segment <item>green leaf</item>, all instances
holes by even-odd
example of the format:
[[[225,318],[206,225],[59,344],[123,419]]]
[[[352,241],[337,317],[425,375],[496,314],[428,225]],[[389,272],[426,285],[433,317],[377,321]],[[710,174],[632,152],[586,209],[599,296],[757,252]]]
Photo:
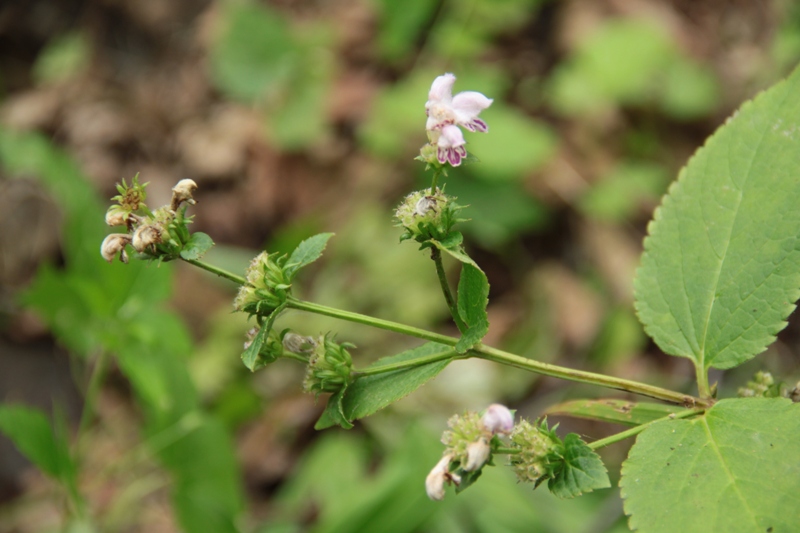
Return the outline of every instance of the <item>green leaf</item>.
[[[630,527],[642,533],[703,533],[712,531],[761,532],[794,532],[800,520],[800,508],[797,504],[800,485],[800,406],[787,399],[748,399],[721,400],[704,415],[691,420],[669,420],[655,424],[641,433],[622,467],[621,490]]]
[[[67,442],[56,435],[48,417],[38,410],[26,406],[5,404],[0,406],[0,432],[4,433],[29,460],[48,475],[74,486],[76,467],[70,456]]]
[[[467,330],[456,345],[455,350],[460,354],[466,353],[470,348],[481,341],[488,331],[489,324],[486,309],[488,304],[489,284],[485,274],[478,266],[463,250],[458,240],[449,247],[443,243],[432,239],[428,241],[434,246],[463,263],[458,288],[458,300],[457,304],[459,315],[466,325]]]
[[[214,243],[210,236],[202,232],[196,232],[191,235],[189,240],[179,254],[183,259],[190,260],[197,260],[214,245]]]
[[[209,54],[212,78],[215,84],[226,93],[246,102],[256,101],[263,98],[270,92],[275,91],[282,86],[290,76],[296,65],[296,47],[286,21],[276,12],[263,5],[235,4],[226,4],[221,11],[220,28]]]
[[[564,415],[616,423],[633,426],[637,426],[681,411],[680,407],[671,405],[646,402],[634,402],[616,399],[602,399],[598,400],[572,400],[549,407],[542,415]]]
[[[326,246],[328,241],[334,234],[332,233],[321,233],[302,241],[292,253],[287,262],[285,270],[291,280],[300,269],[317,260],[322,254]]]
[[[282,304],[270,314],[266,323],[259,330],[253,340],[243,353],[241,357],[243,362],[248,369],[253,373],[258,367],[259,357],[259,353],[271,330],[276,319],[286,306],[286,304]]]
[[[388,357],[381,358],[367,368],[374,368],[403,362],[423,357],[441,357],[441,359],[417,366],[383,373],[358,377],[349,385],[342,401],[343,417],[348,421],[366,417],[403,398],[432,379],[450,363],[455,355],[451,347],[438,343],[430,342],[416,348]],[[327,409],[315,427],[321,429],[338,423]]]
[[[699,368],[731,368],[761,353],[784,327],[800,293],[800,212],[796,208],[800,199],[800,160],[797,156],[800,125],[800,69],[790,77],[742,106],[697,152],[682,171],[651,222],[640,269],[635,280],[636,308],[647,332],[666,353],[692,359]]]
[[[486,309],[488,304],[489,284],[485,273],[473,263],[463,263],[458,288],[458,300],[457,304],[459,315],[466,324],[467,329],[457,343],[454,349],[459,353],[465,353],[482,339],[488,331],[489,325]]]
[[[597,489],[611,487],[605,466],[598,455],[574,433],[570,433],[564,438],[561,462],[554,470],[554,476],[548,482],[548,489],[559,498],[572,498]]]
[[[320,430],[334,425],[338,425],[345,429],[352,429],[353,425],[345,414],[343,403],[344,398],[348,387],[344,387],[329,397],[325,410],[315,425],[315,429]]]

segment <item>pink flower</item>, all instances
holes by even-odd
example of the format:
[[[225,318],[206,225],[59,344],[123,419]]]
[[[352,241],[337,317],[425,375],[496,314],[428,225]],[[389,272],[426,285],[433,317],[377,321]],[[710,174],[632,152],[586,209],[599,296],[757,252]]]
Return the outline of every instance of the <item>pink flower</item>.
[[[500,404],[492,404],[487,408],[482,417],[481,421],[484,427],[493,434],[501,433],[506,434],[510,433],[514,426],[514,416],[508,408]]]
[[[478,118],[479,113],[490,106],[493,100],[478,92],[471,91],[461,92],[452,97],[452,90],[456,77],[450,72],[436,78],[431,87],[426,105],[426,113],[428,117],[426,127],[431,143],[437,147],[437,160],[443,164],[448,162],[453,166],[459,166],[462,160],[467,154],[465,147],[466,142],[459,126],[471,131],[488,132],[488,126],[484,121]]]

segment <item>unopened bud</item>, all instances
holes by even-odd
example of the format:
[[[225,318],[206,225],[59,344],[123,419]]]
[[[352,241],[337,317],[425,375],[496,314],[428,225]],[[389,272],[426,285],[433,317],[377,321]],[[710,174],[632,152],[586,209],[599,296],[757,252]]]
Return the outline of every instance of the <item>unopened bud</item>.
[[[114,233],[107,236],[103,241],[101,245],[101,255],[107,262],[111,263],[115,257],[119,254],[120,261],[124,263],[128,263],[128,258],[124,248],[131,243],[131,236],[127,234]]]
[[[507,434],[513,430],[514,426],[514,416],[508,408],[500,404],[492,404],[487,408],[482,417],[481,421],[486,430],[494,434],[500,433]]]
[[[132,244],[136,251],[142,253],[149,247],[162,242],[161,235],[161,231],[157,226],[146,224],[138,227],[133,234],[132,240]]]
[[[186,202],[191,205],[193,205],[197,202],[193,199],[193,193],[198,187],[194,181],[190,179],[181,179],[172,190],[173,194],[171,204],[172,211],[177,210],[181,203]]]
[[[404,228],[407,232],[400,238],[403,240],[412,238],[420,243],[431,239],[442,240],[447,237],[455,223],[461,221],[455,217],[462,208],[455,203],[455,199],[444,194],[439,188],[434,190],[427,189],[410,193],[397,208],[395,214],[398,225]]]
[[[117,206],[113,206],[106,212],[105,220],[108,226],[116,227],[117,226],[122,226],[127,224],[127,217],[128,213],[123,210],[120,210]]]
[[[490,444],[485,437],[481,437],[477,441],[470,443],[467,447],[467,455],[466,462],[462,463],[461,467],[464,471],[471,472],[479,469],[486,463],[489,458],[491,450]]]
[[[343,343],[339,344],[334,341],[331,335],[323,335],[317,340],[310,358],[304,383],[304,391],[317,394],[324,392],[337,393],[352,382],[352,358],[347,349],[355,346],[349,343]]]
[[[512,446],[519,449],[519,452],[510,456],[510,461],[519,480],[523,482],[530,482],[537,483],[542,478],[552,474],[552,466],[548,457],[551,452],[559,445],[560,441],[553,431],[548,428],[544,420],[538,427],[523,419],[514,429],[510,437]]]
[[[445,483],[453,480],[452,476],[449,472],[449,465],[452,459],[451,455],[444,455],[427,476],[425,481],[426,491],[429,498],[436,501],[441,501],[445,495]]]
[[[308,353],[313,350],[317,344],[314,338],[310,336],[303,336],[290,332],[284,336],[282,341],[284,349],[290,352],[297,353]]]

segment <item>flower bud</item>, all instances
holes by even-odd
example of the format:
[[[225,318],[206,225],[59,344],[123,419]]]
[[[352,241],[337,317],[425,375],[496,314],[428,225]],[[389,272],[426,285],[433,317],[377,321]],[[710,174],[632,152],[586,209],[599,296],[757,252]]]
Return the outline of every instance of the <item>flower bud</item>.
[[[490,456],[491,452],[491,447],[486,437],[480,437],[478,440],[467,445],[467,455],[466,462],[461,464],[461,468],[465,471],[469,472],[477,470],[481,468],[486,463]]]
[[[541,478],[552,475],[552,467],[548,456],[558,446],[560,441],[553,431],[549,430],[544,420],[540,426],[533,425],[523,419],[514,429],[510,437],[512,446],[519,449],[519,452],[510,456],[510,461],[519,480],[523,482],[532,482],[537,483]]]
[[[197,202],[193,199],[193,193],[198,187],[194,181],[190,179],[181,179],[172,190],[173,194],[170,207],[172,211],[176,211],[181,204],[181,203],[186,202],[191,205],[193,205]]]
[[[162,231],[158,226],[150,224],[142,224],[134,231],[132,239],[132,244],[136,251],[142,253],[150,247],[153,247],[162,242]]]
[[[129,234],[114,233],[107,236],[103,241],[101,245],[101,255],[107,262],[111,263],[115,257],[119,254],[120,261],[124,263],[128,263],[128,258],[125,249],[126,245],[130,244],[132,239]]]
[[[282,357],[284,352],[283,345],[281,341],[279,333],[272,328],[268,333],[266,338],[259,350],[258,357],[255,365],[254,370],[265,366],[273,362]],[[255,326],[246,333],[247,340],[244,344],[245,351],[249,348],[261,329]]]
[[[445,495],[445,482],[449,482],[453,480],[452,476],[449,472],[449,465],[452,459],[451,455],[444,455],[427,476],[425,481],[426,491],[429,498],[436,501],[441,501]]]
[[[405,228],[406,232],[400,240],[413,239],[419,242],[424,242],[430,239],[443,240],[450,232],[455,223],[461,221],[455,216],[462,208],[455,203],[455,199],[444,194],[438,187],[433,193],[430,189],[414,192],[408,195],[396,210],[395,217],[401,227]]]
[[[493,434],[501,433],[506,434],[510,433],[513,429],[514,425],[514,416],[508,408],[500,404],[491,404],[486,410],[481,418],[481,422],[485,429]]]
[[[304,391],[317,394],[324,392],[337,393],[352,382],[352,358],[347,349],[355,346],[348,343],[336,344],[330,334],[318,337],[310,358],[304,383]]]
[[[146,197],[145,189],[148,183],[138,184],[138,173],[133,179],[130,186],[127,185],[123,177],[122,183],[117,185],[118,195],[111,199],[118,201],[119,205],[124,211],[131,212],[135,211],[145,206],[144,201]]]
[[[105,220],[108,226],[114,227],[127,225],[127,219],[128,213],[117,206],[113,206],[108,209],[105,218]]]
[[[275,259],[275,254],[271,255],[266,252],[262,252],[252,260],[246,272],[247,283],[241,287],[234,301],[234,309],[252,314],[268,314],[285,302],[288,297],[291,284],[288,276],[283,269],[284,257]]]
[[[290,332],[283,336],[282,344],[284,349],[290,352],[301,354],[310,353],[317,345],[316,340],[310,336],[303,336]]]

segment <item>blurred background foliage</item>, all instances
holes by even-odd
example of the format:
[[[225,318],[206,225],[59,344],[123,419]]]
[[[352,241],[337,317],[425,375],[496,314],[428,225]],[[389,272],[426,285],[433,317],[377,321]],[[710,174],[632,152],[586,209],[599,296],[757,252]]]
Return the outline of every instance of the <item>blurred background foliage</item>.
[[[491,285],[489,343],[532,357],[690,391],[694,377],[687,361],[664,357],[645,336],[633,312],[631,283],[651,211],[688,157],[740,103],[787,74],[800,61],[800,7],[789,0],[472,0],[200,1],[34,0],[0,4],[0,399],[5,433],[30,431],[49,447],[36,472],[6,439],[0,440],[0,532],[68,531],[312,532],[606,532],[627,530],[616,489],[565,502],[517,483],[505,468],[494,468],[464,494],[436,503],[426,500],[422,479],[441,454],[438,438],[451,414],[501,400],[533,419],[552,402],[607,393],[471,361],[454,363],[431,384],[348,431],[311,429],[323,406],[301,392],[302,368],[288,360],[251,375],[239,362],[247,320],[230,312],[235,287],[184,265],[105,264],[97,253],[106,229],[102,216],[116,181],[141,173],[154,207],[168,202],[171,185],[183,177],[199,183],[194,230],[208,232],[218,244],[207,260],[240,273],[257,250],[286,251],[318,230],[338,233],[321,262],[303,274],[299,288],[306,299],[452,333],[430,261],[410,244],[399,245],[391,211],[405,194],[430,179],[413,158],[425,140],[423,106],[432,79],[443,72],[457,73],[456,90],[480,90],[496,100],[483,114],[491,133],[467,136],[470,151],[482,161],[450,171],[446,190],[467,205],[466,246],[487,272]],[[415,345],[412,340],[296,312],[279,324],[309,334],[330,331],[359,346],[354,355],[361,364]],[[800,330],[794,319],[766,355],[718,378],[722,395],[732,395],[757,368],[797,380]],[[561,419],[562,428],[596,439],[616,430],[608,425]],[[603,451],[613,478],[629,444],[620,443]]]

